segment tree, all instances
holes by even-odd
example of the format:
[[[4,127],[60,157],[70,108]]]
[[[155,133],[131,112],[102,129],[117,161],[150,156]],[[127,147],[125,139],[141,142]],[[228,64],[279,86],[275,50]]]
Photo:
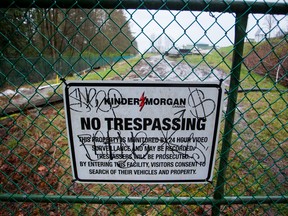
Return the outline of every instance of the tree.
[[[33,10],[28,10],[11,8],[7,10],[3,9],[0,9],[0,50],[3,55],[8,58],[15,57],[19,56],[22,53],[26,53],[32,50],[29,46],[29,38],[31,38],[33,34],[33,26],[30,20],[32,16]]]
[[[271,38],[271,34],[274,28],[276,20],[274,16],[272,15],[266,15],[264,19],[264,26],[267,28],[267,32],[266,32],[268,35],[267,34],[268,38]]]
[[[16,9],[0,10],[0,23],[1,27],[0,34],[0,47],[2,52],[8,57],[18,56],[25,50],[28,56],[37,55],[37,52],[55,59],[66,53],[73,55],[78,55],[86,51],[98,54],[111,53],[116,55],[129,54],[137,54],[137,44],[123,10],[104,10],[96,9],[92,10],[86,9],[61,9],[49,8],[47,9]],[[30,48],[30,53],[27,52]]]
[[[106,20],[103,33],[106,38],[108,41],[108,46],[107,44],[108,49],[104,51],[106,51],[110,53],[115,53],[119,55],[126,54],[136,54],[137,52],[137,44],[135,39],[132,34],[129,24],[126,18],[123,10],[112,10],[114,11],[109,10],[109,15],[110,19]]]

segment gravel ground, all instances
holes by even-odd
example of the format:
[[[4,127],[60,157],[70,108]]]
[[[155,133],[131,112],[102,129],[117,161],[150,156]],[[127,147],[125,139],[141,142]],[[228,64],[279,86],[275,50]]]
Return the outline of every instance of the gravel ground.
[[[227,75],[221,71],[214,69],[212,74],[211,69],[207,66],[197,66],[197,68],[193,65],[189,64],[188,62],[184,61],[179,62],[178,60],[170,58],[159,56],[152,56],[142,60],[132,68],[130,74],[124,79],[135,80],[156,81],[188,81],[197,82],[202,81],[213,82],[217,82],[221,79],[224,79]],[[224,83],[226,87],[229,81],[226,79]],[[120,79],[119,77],[115,77],[114,80]]]
[[[15,90],[8,89],[4,90],[6,91],[0,92],[0,97],[3,102],[3,103],[0,103],[1,107],[5,107],[7,105],[3,104],[9,102],[9,104],[14,104],[12,105],[18,106],[29,103],[33,103],[31,102],[40,99],[48,98],[52,96],[56,90],[58,86],[58,84],[53,84],[55,85],[50,85],[39,87],[32,86],[29,88],[22,87]]]

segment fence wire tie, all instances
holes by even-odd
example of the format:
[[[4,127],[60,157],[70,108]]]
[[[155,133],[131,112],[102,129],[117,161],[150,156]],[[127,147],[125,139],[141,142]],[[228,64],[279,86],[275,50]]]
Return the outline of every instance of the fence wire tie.
[[[221,88],[223,81],[224,83],[224,79],[220,79],[219,81],[219,85]]]
[[[93,70],[97,75],[97,70],[98,70],[102,67],[98,66],[96,67],[92,67],[92,68],[88,73],[88,74]]]
[[[102,67],[98,66],[96,67],[91,68],[94,70],[98,70]]]
[[[60,79],[65,85],[66,87],[68,85],[65,78],[63,77],[60,78]]]
[[[214,14],[210,11],[209,14],[209,16],[213,17],[211,18],[216,18]]]

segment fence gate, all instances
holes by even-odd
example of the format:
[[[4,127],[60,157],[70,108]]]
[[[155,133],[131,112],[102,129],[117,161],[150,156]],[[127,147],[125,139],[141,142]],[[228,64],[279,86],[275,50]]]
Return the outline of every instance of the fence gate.
[[[288,6],[286,1],[252,1],[136,0],[56,0],[2,0],[0,4],[0,144],[0,215],[7,215],[278,215],[288,215],[287,192],[288,109],[287,105],[288,67],[288,21],[287,16]],[[167,84],[176,81],[180,83],[223,83],[225,90],[220,132],[213,177],[211,182],[203,184],[148,184],[80,183],[73,181],[63,103],[63,89],[69,80],[103,82],[109,80],[118,83],[132,82],[141,85],[147,81]]]

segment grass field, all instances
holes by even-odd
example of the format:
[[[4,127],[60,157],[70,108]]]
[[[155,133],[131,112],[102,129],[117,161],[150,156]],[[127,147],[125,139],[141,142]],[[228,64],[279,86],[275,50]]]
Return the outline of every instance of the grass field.
[[[245,195],[282,195],[287,194],[287,176],[288,172],[287,167],[287,158],[288,142],[287,138],[288,132],[288,116],[287,103],[288,99],[287,88],[281,85],[275,83],[275,81],[268,76],[261,76],[253,72],[242,66],[239,90],[248,90],[238,94],[235,127],[233,131],[232,146],[228,171],[227,175],[228,183],[226,189],[228,195],[236,196],[240,194]],[[228,74],[231,72],[231,60],[232,58],[231,47],[227,47],[213,52],[204,58],[200,56],[189,56],[186,60],[193,63],[208,64],[213,68],[220,69]],[[244,51],[244,55],[248,53],[249,47],[248,45]],[[259,91],[252,91],[259,88]]]

